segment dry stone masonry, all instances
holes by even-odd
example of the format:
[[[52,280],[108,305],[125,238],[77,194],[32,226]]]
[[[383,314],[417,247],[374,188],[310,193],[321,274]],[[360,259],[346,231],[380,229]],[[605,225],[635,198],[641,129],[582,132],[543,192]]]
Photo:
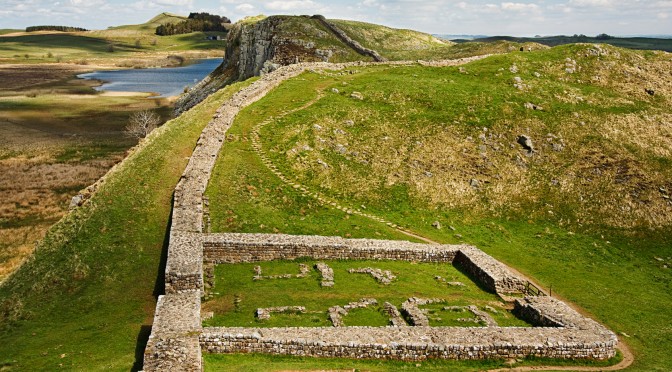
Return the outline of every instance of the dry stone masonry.
[[[204,234],[204,193],[227,131],[239,111],[260,99],[282,82],[307,70],[336,70],[375,63],[330,64],[326,63],[302,63],[279,68],[267,74],[234,95],[222,105],[201,135],[188,164],[175,190],[165,276],[165,294],[158,299],[151,333],[144,353],[144,370],[149,371],[202,371],[201,351],[212,353],[252,352],[289,355],[383,359],[424,360],[428,358],[463,359],[539,357],[605,359],[615,356],[616,335],[595,321],[582,316],[560,301],[544,296],[526,297],[515,301],[515,314],[538,326],[521,328],[483,327],[449,327],[407,326],[396,309],[385,304],[393,325],[388,327],[208,328],[201,325],[201,297],[204,292],[204,267],[219,263],[259,262],[281,259],[288,260],[307,257],[317,260],[339,259],[360,260],[396,260],[453,264],[461,268],[485,289],[503,296],[513,293],[524,293],[529,285],[504,265],[475,247],[464,245],[444,245],[332,237],[255,234]],[[483,57],[422,64],[437,66],[453,66],[466,63]],[[333,281],[333,273],[326,267],[318,268],[325,282]],[[274,310],[260,309],[262,318]],[[397,226],[372,215],[373,220]],[[414,62],[388,62],[388,64],[410,64]],[[351,211],[366,216],[365,212]]]
[[[410,323],[415,326],[429,326],[429,320],[425,313],[419,306],[436,303],[443,303],[446,301],[442,299],[425,299],[413,297],[402,303],[401,309],[402,307],[402,312],[406,314],[408,318]]]
[[[346,305],[342,306],[336,306],[330,307],[328,311],[329,317],[334,327],[343,327],[344,325],[342,317],[347,315],[351,309],[364,308],[378,304],[377,300],[372,298],[364,298],[359,301],[350,303]]]

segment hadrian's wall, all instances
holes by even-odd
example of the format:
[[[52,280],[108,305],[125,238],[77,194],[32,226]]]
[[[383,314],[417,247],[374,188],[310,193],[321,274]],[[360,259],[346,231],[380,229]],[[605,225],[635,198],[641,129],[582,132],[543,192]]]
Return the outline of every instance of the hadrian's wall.
[[[616,336],[597,323],[581,316],[559,301],[548,301],[541,298],[527,298],[516,303],[517,312],[540,325],[561,326],[554,328],[503,328],[491,327],[479,329],[414,327],[374,328],[295,328],[279,329],[213,328],[201,329],[200,300],[203,288],[203,263],[242,262],[309,257],[320,259],[388,259],[435,262],[454,262],[490,291],[502,294],[521,291],[526,283],[502,264],[478,249],[470,246],[426,245],[412,243],[328,237],[251,234],[203,234],[203,196],[226,132],[241,109],[258,100],[283,81],[310,69],[340,69],[373,63],[330,64],[326,63],[305,63],[282,67],[266,75],[234,95],[222,105],[201,135],[185,171],[175,190],[170,238],[165,276],[165,296],[160,296],[156,309],[152,331],[145,350],[144,367],[146,371],[198,371],[202,369],[201,352],[264,352],[294,355],[335,356],[420,360],[426,358],[473,359],[485,357],[521,357],[530,355],[563,358],[609,358],[615,354]],[[446,62],[442,66],[463,64],[483,56]],[[413,62],[389,62],[396,65],[409,64]]]

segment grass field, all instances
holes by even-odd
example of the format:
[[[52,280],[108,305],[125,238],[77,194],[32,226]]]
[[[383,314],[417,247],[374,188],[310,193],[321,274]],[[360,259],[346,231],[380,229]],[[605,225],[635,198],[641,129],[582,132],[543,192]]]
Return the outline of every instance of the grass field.
[[[524,38],[501,36],[490,37],[478,40],[482,42],[491,42],[508,41],[522,43],[537,43],[549,46],[556,46],[577,43],[604,43],[623,48],[647,50],[657,50],[672,51],[672,39],[665,39],[641,37],[616,37],[604,39],[599,39],[595,37],[581,36],[555,36],[528,38]]]
[[[214,231],[318,233],[355,237],[366,229],[371,238],[392,235],[385,226],[363,221],[344,226],[338,212],[313,218],[309,208],[321,208],[314,199],[274,192],[279,181],[266,171],[248,147],[251,127],[273,115],[276,119],[260,131],[264,151],[286,176],[341,204],[367,210],[432,239],[445,243],[464,242],[473,244],[537,280],[543,286],[573,302],[620,335],[636,354],[632,370],[668,370],[672,365],[669,355],[669,318],[672,236],[668,233],[670,207],[658,188],[669,189],[669,152],[665,125],[654,127],[646,124],[651,116],[665,124],[668,82],[659,81],[657,96],[648,96],[640,88],[643,81],[656,81],[668,62],[657,54],[608,48],[601,58],[582,57],[590,46],[571,46],[542,51],[494,57],[459,68],[438,69],[417,67],[359,69],[355,75],[306,74],[287,82],[245,111],[236,121],[208,190]],[[647,63],[648,74],[625,80],[614,77],[591,82],[601,63],[618,63],[618,68],[629,72],[634,63]],[[515,140],[523,132],[535,140],[536,153],[528,157]],[[207,355],[208,369],[241,359]],[[318,90],[326,94],[306,109],[283,117],[283,112],[315,100]],[[614,202],[613,195],[634,199],[627,212]],[[566,73],[566,59],[577,61],[580,73]],[[523,104],[529,100],[544,107],[543,111],[526,110]],[[240,176],[225,171],[235,157]],[[521,76],[527,87],[516,89],[514,76]],[[655,148],[644,145],[641,135],[658,142]],[[354,90],[363,94],[363,102],[349,97]],[[303,360],[302,365],[317,368],[318,364]],[[442,230],[432,227],[433,220],[441,222]],[[233,146],[241,156],[227,155]],[[471,186],[471,179],[478,180],[477,187]]]
[[[216,284],[211,290],[215,297],[203,304],[203,311],[213,311],[214,317],[203,324],[209,326],[281,327],[313,326],[332,327],[327,310],[333,306],[341,306],[367,298],[375,298],[379,304],[362,309],[354,309],[343,318],[345,326],[386,326],[390,322],[382,307],[387,301],[399,308],[403,302],[412,297],[442,299],[446,302],[423,306],[430,311],[430,326],[478,326],[482,324],[457,321],[461,318],[473,318],[472,313],[443,310],[443,307],[476,305],[483,310],[487,306],[497,309],[490,315],[502,326],[526,326],[525,322],[518,320],[508,312],[507,305],[495,295],[483,291],[465,275],[450,264],[439,264],[386,261],[323,261],[334,270],[334,287],[320,287],[321,276],[313,267],[316,261],[311,260],[263,262],[258,264],[227,264],[217,265],[215,271]],[[255,319],[255,309],[276,306],[305,306],[306,314],[272,314],[270,320]],[[381,284],[368,274],[350,273],[348,269],[373,268],[391,271],[396,277],[389,285]],[[311,269],[305,277],[253,280],[254,266],[259,265],[263,276],[290,274],[295,275],[299,273],[299,262],[306,265]],[[446,282],[461,282],[465,286],[449,286]],[[436,280],[437,276],[446,279],[442,281]]]

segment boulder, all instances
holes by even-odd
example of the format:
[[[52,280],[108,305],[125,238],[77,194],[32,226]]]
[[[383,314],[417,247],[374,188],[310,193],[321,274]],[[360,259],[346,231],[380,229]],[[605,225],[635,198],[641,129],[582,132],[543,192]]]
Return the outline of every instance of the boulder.
[[[524,149],[531,153],[535,151],[534,148],[533,143],[531,138],[525,135],[519,135],[517,139],[517,143],[521,145]]]

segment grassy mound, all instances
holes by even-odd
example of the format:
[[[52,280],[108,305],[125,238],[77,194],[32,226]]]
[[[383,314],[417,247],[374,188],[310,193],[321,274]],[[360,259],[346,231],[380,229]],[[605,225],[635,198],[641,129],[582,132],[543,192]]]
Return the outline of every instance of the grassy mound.
[[[200,133],[222,101],[239,89],[244,83],[219,91],[195,109],[168,123],[153,133],[142,148],[125,160],[107,179],[89,202],[57,223],[39,245],[33,257],[0,287],[0,366],[19,370],[52,370],[60,368],[95,370],[106,369],[127,370],[132,366],[139,367],[153,317],[156,296],[163,290],[162,255],[165,256],[173,190],[186,164]]]

